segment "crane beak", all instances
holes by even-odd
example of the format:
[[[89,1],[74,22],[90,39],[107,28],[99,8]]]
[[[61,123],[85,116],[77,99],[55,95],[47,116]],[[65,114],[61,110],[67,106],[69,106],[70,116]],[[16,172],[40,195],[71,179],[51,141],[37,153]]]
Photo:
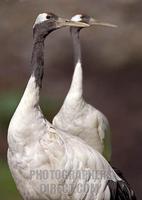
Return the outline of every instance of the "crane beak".
[[[95,25],[101,26],[105,26],[115,28],[118,26],[116,25],[104,22],[99,22],[101,21],[96,20],[93,18],[91,18],[89,22],[90,26]]]
[[[77,22],[73,21],[63,18],[58,18],[57,23],[57,28],[58,28],[66,26],[79,27],[83,27],[81,28],[85,27],[89,27],[89,24],[81,22]]]

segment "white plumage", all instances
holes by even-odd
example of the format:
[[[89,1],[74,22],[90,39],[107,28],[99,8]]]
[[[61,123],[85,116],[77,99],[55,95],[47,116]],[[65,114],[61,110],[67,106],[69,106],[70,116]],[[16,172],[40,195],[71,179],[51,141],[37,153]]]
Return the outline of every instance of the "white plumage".
[[[41,15],[40,13],[36,19],[35,24],[34,22],[33,29],[35,25],[36,26],[38,24],[42,23],[47,20],[47,13],[42,13]]]
[[[85,198],[86,199],[103,199],[105,195],[110,196],[110,192],[107,183],[110,178],[115,181],[120,179],[115,173],[105,159],[98,153],[90,147],[86,145],[83,141],[75,137],[59,131],[53,128],[43,117],[41,113],[37,111],[35,111],[36,116],[39,115],[37,118],[32,116],[32,124],[30,125],[34,127],[34,135],[32,129],[27,131],[30,137],[13,137],[16,143],[15,146],[16,152],[13,151],[13,147],[10,147],[8,152],[9,164],[12,174],[16,183],[17,187],[24,199],[30,199],[32,200],[37,199],[41,200],[48,199],[70,199],[77,200]],[[33,176],[31,179],[31,171],[39,172],[44,170],[48,170],[49,175],[53,170],[67,171],[67,177],[62,177],[51,179],[49,178],[45,180],[38,180]],[[79,170],[86,171],[84,170],[90,171],[90,175],[88,179],[86,178],[70,178],[70,173],[73,172],[74,173]],[[98,172],[104,172],[106,174],[110,173],[111,177],[104,176],[98,180],[98,179],[91,178],[91,170]],[[55,184],[56,188],[56,192],[41,192],[41,185],[48,185],[48,187],[52,187],[53,182]],[[90,185],[88,191],[83,193],[78,192],[76,188],[79,184],[83,184],[80,186]],[[24,136],[24,132],[27,132],[26,128],[22,128],[22,131],[17,131]],[[91,183],[95,189],[95,192],[91,193]],[[64,191],[64,186],[68,187],[68,192],[66,194]],[[30,115],[25,122],[30,123]],[[37,128],[39,132],[35,132],[35,128]],[[9,132],[12,131],[12,127],[10,127]],[[34,140],[36,134],[39,136]],[[60,186],[60,193],[57,189]],[[72,185],[72,189],[69,189],[70,185]]]
[[[65,131],[68,133],[71,133],[83,139],[86,143],[94,148],[99,152],[104,155],[107,160],[110,161],[111,157],[111,150],[110,131],[110,127],[107,119],[99,110],[87,103],[86,102],[83,97],[83,77],[82,66],[81,51],[79,37],[80,28],[71,27],[71,33],[73,41],[74,52],[75,56],[75,68],[73,76],[71,85],[68,93],[60,110],[53,120],[53,123],[55,127]],[[79,22],[77,21],[85,22],[89,24],[90,24],[90,22],[93,18],[84,15],[76,15],[70,20]]]
[[[117,187],[111,187],[110,180],[114,185],[122,181],[116,174],[107,161],[96,151],[79,138],[57,129],[45,119],[40,108],[39,104],[40,88],[42,83],[44,59],[44,42],[45,38],[49,33],[57,28],[56,23],[57,21],[59,26],[58,16],[48,12],[48,19],[34,27],[34,41],[32,59],[33,72],[29,80],[22,98],[10,122],[8,132],[8,163],[17,187],[24,200],[93,200],[100,200],[104,199],[107,200],[111,199],[113,189],[117,193]],[[70,173],[80,171],[88,171],[89,175],[83,179],[80,177],[72,177]],[[48,175],[47,179],[40,178],[34,175],[45,171],[47,171]],[[74,26],[73,22],[66,22],[60,18],[60,27],[67,25]],[[66,172],[66,176],[52,177],[53,172]],[[103,175],[98,178],[91,177],[92,172],[103,172]],[[87,190],[83,189],[81,193],[78,189],[79,184],[83,186],[88,185]],[[76,22],[76,26],[86,26]],[[52,186],[54,186],[54,191],[49,189]],[[68,190],[63,190],[66,184]],[[108,174],[104,175],[104,171]],[[94,187],[94,191],[92,191],[92,187]],[[121,191],[119,187],[119,193]]]

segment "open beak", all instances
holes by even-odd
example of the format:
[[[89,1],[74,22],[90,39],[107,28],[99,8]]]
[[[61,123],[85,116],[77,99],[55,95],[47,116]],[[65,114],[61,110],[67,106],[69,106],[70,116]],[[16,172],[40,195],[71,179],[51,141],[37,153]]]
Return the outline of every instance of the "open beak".
[[[65,26],[79,27],[83,27],[81,28],[85,27],[89,27],[89,24],[81,22],[77,22],[73,21],[63,18],[58,18],[57,23],[57,27],[59,28]]]
[[[99,22],[101,21],[96,20],[93,18],[91,18],[89,22],[90,27],[91,26],[94,25],[105,26],[115,28],[118,26],[116,25],[104,22]]]

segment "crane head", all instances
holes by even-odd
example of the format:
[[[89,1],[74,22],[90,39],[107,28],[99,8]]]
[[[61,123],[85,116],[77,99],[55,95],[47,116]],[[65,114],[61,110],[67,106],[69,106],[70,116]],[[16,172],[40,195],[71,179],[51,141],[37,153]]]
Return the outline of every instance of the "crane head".
[[[116,25],[104,22],[101,22],[97,20],[92,17],[89,16],[85,14],[76,14],[78,15],[74,15],[71,19],[71,21],[78,22],[82,22],[88,24],[89,26],[96,25],[102,26],[113,27],[114,28],[118,26]]]
[[[43,14],[39,14],[35,21],[35,22],[33,26],[33,30],[34,34],[35,32],[39,34],[44,37],[45,37],[51,32],[55,30],[66,26],[81,27],[86,27],[90,26],[86,23],[81,22],[77,21],[79,22],[72,21],[64,18],[59,17],[56,15],[52,13],[41,13]]]

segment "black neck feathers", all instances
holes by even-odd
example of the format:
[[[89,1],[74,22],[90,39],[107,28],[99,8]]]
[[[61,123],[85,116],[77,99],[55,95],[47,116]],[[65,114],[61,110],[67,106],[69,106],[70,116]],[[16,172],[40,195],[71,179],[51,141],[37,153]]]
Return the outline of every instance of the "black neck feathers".
[[[45,38],[41,37],[34,37],[33,48],[31,63],[33,70],[32,75],[35,77],[36,85],[41,88],[42,86],[43,71],[44,63],[44,42]]]

